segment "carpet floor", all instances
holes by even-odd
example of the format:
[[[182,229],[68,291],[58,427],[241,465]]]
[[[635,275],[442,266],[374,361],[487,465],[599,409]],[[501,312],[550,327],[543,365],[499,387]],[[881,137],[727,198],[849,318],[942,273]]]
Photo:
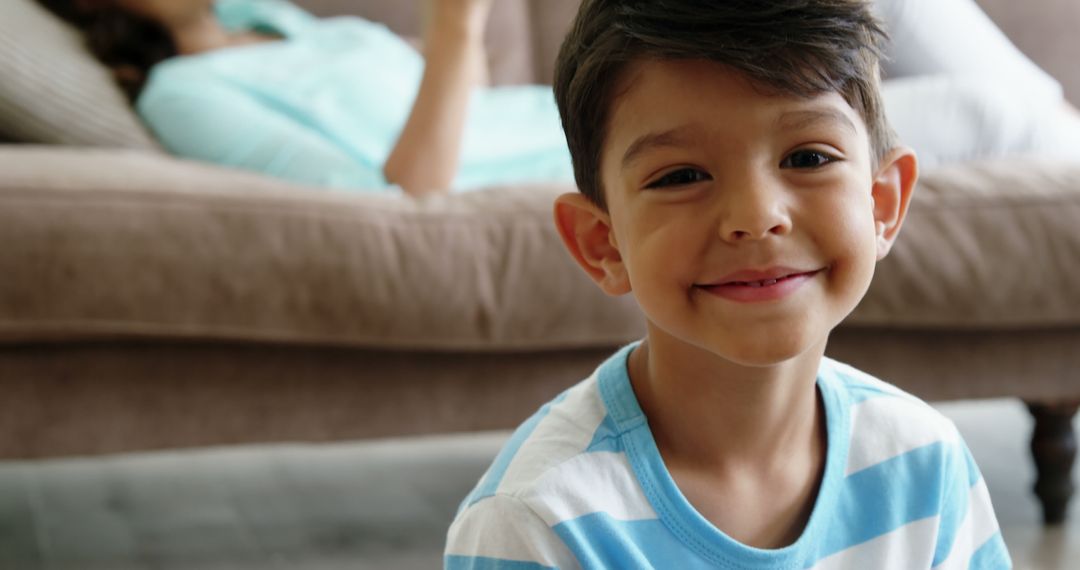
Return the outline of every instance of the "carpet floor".
[[[159,452],[114,456],[0,463],[0,569],[9,570],[293,570],[379,569],[406,570],[440,567],[444,532],[460,499],[467,493],[508,435],[504,432],[314,445],[274,445]],[[1035,476],[1027,449],[1033,422],[1020,402],[1008,400],[940,403],[935,406],[956,422],[985,476],[1006,541],[1018,569],[1069,570],[1080,568],[1080,499],[1073,501],[1069,525],[1045,528],[1030,488]]]

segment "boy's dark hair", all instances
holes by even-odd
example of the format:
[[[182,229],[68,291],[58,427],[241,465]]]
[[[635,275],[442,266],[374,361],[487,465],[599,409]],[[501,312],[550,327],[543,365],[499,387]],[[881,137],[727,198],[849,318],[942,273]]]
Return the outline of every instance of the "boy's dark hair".
[[[866,122],[875,159],[879,159],[895,145],[895,137],[885,118],[879,90],[878,63],[888,36],[864,0],[584,0],[558,55],[554,79],[554,90],[573,162],[576,182],[583,193],[598,206],[606,207],[599,167],[614,93],[621,73],[631,62],[646,59],[703,59],[722,63],[745,75],[758,86],[774,92],[807,97],[831,91],[841,94]]]

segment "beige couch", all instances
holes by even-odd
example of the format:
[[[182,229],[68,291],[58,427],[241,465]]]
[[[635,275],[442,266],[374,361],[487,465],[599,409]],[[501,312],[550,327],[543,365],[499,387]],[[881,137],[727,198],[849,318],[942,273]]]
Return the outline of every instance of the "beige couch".
[[[357,195],[289,185],[259,176],[177,160],[162,154],[126,108],[121,97],[68,31],[24,0],[9,0],[0,9],[0,137],[21,142],[0,148],[0,456],[25,458],[269,441],[316,441],[512,427],[543,402],[590,371],[604,356],[642,333],[641,317],[631,300],[605,298],[565,256],[550,222],[551,200],[569,187],[496,188],[416,203],[397,197]],[[902,240],[880,269],[866,300],[834,334],[829,353],[931,400],[1014,396],[1033,403],[1037,424],[1034,444],[1047,520],[1060,521],[1072,489],[1068,476],[1076,446],[1070,423],[1080,401],[1080,166],[1014,158],[925,171]],[[555,49],[573,10],[574,0],[498,0],[490,38],[492,75],[497,82],[546,81]],[[1080,96],[1080,73],[1067,55],[1080,52],[1080,9],[1068,0],[988,1],[983,4],[1023,48],[1061,78],[1074,101]],[[300,3],[322,14],[350,11],[386,23],[403,34],[415,33],[415,2],[308,0]]]

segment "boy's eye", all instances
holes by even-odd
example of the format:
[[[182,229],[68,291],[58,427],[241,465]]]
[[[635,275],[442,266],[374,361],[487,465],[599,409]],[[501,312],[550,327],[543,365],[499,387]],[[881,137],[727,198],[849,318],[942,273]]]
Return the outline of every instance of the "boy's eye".
[[[689,168],[682,168],[666,174],[645,186],[650,189],[673,186],[678,186],[691,184],[712,179],[708,174],[700,170]]]
[[[792,153],[783,159],[780,165],[781,168],[812,169],[824,166],[836,160],[835,158],[827,154],[821,152],[809,150],[801,150]]]

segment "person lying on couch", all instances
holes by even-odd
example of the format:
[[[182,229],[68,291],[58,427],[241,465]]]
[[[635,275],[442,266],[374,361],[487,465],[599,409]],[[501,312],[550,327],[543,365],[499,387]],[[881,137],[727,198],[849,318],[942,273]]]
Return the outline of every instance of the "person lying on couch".
[[[573,181],[572,168],[549,86],[485,87],[482,34],[493,0],[429,0],[432,26],[427,26],[423,56],[384,27],[355,17],[319,19],[283,0],[40,0],[45,6],[83,30],[93,52],[112,68],[145,123],[167,150],[177,155],[256,171],[303,184],[376,191],[398,186],[412,196],[500,184]],[[1080,159],[1080,118],[1057,116],[1063,101],[1061,86],[1022,55],[971,0],[877,0],[875,7],[896,39],[883,96],[898,132],[920,152],[924,165],[1023,152]]]
[[[581,191],[557,198],[554,220],[571,255],[606,294],[633,294],[647,320],[647,337],[618,351],[588,378],[558,396],[521,425],[462,504],[448,534],[444,563],[446,569],[607,568],[1010,568],[1010,561],[982,477],[954,425],[927,404],[868,374],[823,356],[831,331],[856,307],[902,227],[917,177],[916,155],[893,136],[880,100],[878,64],[884,33],[864,0],[775,0],[768,2],[706,2],[690,0],[585,0],[559,54],[554,85]]]
[[[381,25],[354,17],[320,19],[283,0],[66,0],[41,0],[44,5],[85,32],[91,50],[112,69],[146,124],[170,153],[256,171],[300,183],[349,189],[381,190],[396,185],[411,195],[518,182],[572,182],[572,170],[551,89],[546,86],[483,86],[486,70],[482,37],[493,0],[432,0],[422,56],[410,44]]]

